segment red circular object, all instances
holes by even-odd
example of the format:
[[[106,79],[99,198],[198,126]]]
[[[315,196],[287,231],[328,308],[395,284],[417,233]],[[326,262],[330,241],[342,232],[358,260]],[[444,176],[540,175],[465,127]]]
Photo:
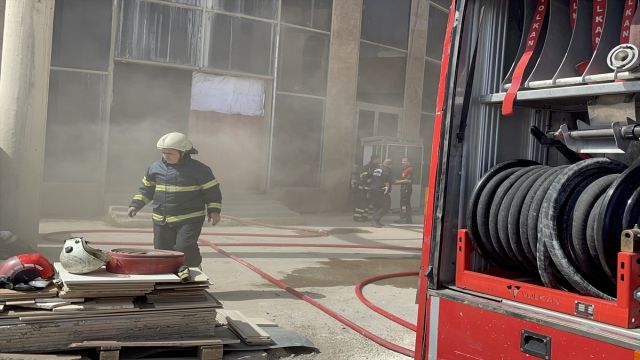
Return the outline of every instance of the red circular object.
[[[154,249],[121,248],[114,249],[109,252],[110,259],[106,265],[107,272],[122,274],[154,274],[175,273],[185,262],[183,252]]]

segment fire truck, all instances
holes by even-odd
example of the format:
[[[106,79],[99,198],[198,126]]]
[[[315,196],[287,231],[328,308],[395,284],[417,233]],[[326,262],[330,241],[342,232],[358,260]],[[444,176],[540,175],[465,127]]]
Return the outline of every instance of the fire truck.
[[[636,0],[451,0],[439,86],[425,215],[415,359],[640,359],[640,190],[640,132],[636,95],[640,90],[640,15]]]

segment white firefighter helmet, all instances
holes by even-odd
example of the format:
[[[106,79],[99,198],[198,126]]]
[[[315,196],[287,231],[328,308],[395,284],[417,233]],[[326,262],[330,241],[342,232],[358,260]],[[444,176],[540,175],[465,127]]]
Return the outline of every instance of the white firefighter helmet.
[[[182,152],[186,152],[193,149],[193,145],[191,141],[184,134],[177,132],[174,132],[163,135],[158,141],[157,144],[157,149],[174,149]]]
[[[102,267],[110,259],[107,253],[101,250],[92,248],[87,244],[83,237],[77,237],[65,240],[60,256],[60,262],[64,269],[73,274],[82,274],[94,271]]]

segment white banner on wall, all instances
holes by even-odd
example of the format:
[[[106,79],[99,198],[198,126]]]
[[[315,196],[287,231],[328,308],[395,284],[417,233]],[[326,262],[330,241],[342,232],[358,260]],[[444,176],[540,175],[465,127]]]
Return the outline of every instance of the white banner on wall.
[[[226,76],[221,76],[194,72],[192,80],[191,103],[191,110],[200,111],[213,111],[228,114],[237,114],[249,116],[264,116],[265,88],[265,84],[263,80]]]

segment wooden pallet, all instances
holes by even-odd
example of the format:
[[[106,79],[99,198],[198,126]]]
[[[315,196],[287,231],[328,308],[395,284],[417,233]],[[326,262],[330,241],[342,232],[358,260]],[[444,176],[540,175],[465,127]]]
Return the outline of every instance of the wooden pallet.
[[[189,348],[198,347],[198,359],[203,360],[221,360],[223,356],[223,345],[222,340],[212,339],[210,340],[196,340],[174,341],[159,341],[137,342],[101,341],[87,341],[70,345],[70,349],[95,349],[98,351],[100,360],[120,360],[120,350],[129,347],[135,347],[160,348],[169,350],[173,348]]]
[[[52,354],[32,354],[10,353],[0,353],[0,360],[82,360],[82,356],[78,355]]]
[[[120,351],[126,348],[155,348],[163,350],[175,350],[181,348],[198,348],[198,358],[202,360],[221,360],[223,355],[223,342],[220,340],[213,339],[211,340],[160,341],[138,342],[98,341],[87,341],[70,345],[69,350],[86,351],[96,350],[99,360],[120,360]],[[87,359],[81,355],[68,353],[56,354],[51,353],[39,354],[15,353],[0,353],[0,360],[76,360]]]

